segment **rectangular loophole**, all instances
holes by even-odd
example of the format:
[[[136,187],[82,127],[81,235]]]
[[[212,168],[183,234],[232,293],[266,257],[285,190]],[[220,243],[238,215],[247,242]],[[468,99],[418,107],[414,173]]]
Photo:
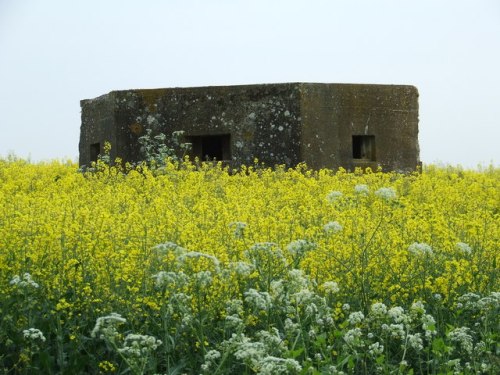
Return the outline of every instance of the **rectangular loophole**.
[[[230,139],[230,134],[223,134],[221,135],[209,135],[193,136],[187,137],[189,142],[192,144],[192,151],[193,157],[196,157],[203,161],[211,161],[215,160],[220,161],[226,160],[231,160]]]
[[[375,136],[371,135],[356,135],[352,137],[352,151],[353,159],[367,160],[372,161],[376,161],[375,142]]]
[[[90,145],[90,161],[96,162],[98,159],[99,154],[100,156],[101,150],[100,143],[95,143]]]

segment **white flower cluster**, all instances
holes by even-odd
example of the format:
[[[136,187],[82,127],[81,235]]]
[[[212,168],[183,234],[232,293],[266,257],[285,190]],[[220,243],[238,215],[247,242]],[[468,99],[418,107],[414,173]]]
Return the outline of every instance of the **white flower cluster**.
[[[394,188],[390,187],[382,187],[375,192],[375,195],[387,201],[395,200],[397,198],[397,194]]]
[[[235,331],[243,330],[245,326],[244,322],[238,315],[234,314],[226,316],[225,321],[226,327]]]
[[[286,304],[286,301],[288,297],[288,290],[286,289],[285,282],[282,278],[278,280],[272,280],[270,284],[270,293],[273,299],[273,301],[278,302],[282,304]]]
[[[302,288],[304,289],[301,289],[297,292],[292,294],[291,297],[292,301],[295,301],[296,304],[303,305],[310,305],[305,308],[310,308],[313,303],[314,298],[316,297],[315,293],[314,293],[307,288]]]
[[[244,310],[243,307],[243,301],[239,299],[232,299],[228,301],[227,300],[225,310],[228,315],[233,314],[243,314]]]
[[[237,262],[231,263],[231,268],[233,268],[236,273],[237,274],[243,277],[248,277],[255,269],[254,265],[251,264],[246,262],[239,261]]]
[[[347,374],[343,371],[337,369],[337,366],[332,365],[328,367],[328,374],[335,375],[344,375]]]
[[[376,342],[374,343],[369,345],[368,349],[368,353],[374,357],[377,357],[383,354],[384,348],[384,346],[378,342]]]
[[[372,316],[379,318],[380,318],[384,317],[387,313],[387,306],[383,303],[380,302],[372,304],[370,311]]]
[[[333,294],[339,293],[340,289],[337,282],[333,281],[327,281],[322,284],[322,287],[326,293]]]
[[[110,315],[97,318],[96,323],[91,333],[91,338],[98,338],[102,339],[113,340],[118,335],[117,326],[126,322],[126,319],[119,314],[115,313],[111,313]]]
[[[425,313],[426,310],[425,309],[424,303],[421,301],[417,301],[413,303],[410,308],[410,312],[416,315],[419,315]]]
[[[188,251],[186,249],[172,242],[166,242],[157,245],[153,247],[153,249],[159,256],[163,256],[170,252],[175,253],[173,254],[177,257],[183,254]]]
[[[233,222],[229,224],[229,227],[233,230],[233,234],[236,239],[243,239],[244,237],[244,232],[247,226],[247,224],[243,222]]]
[[[248,291],[244,292],[245,300],[248,303],[258,310],[267,310],[271,308],[272,304],[272,300],[270,294],[267,292],[260,292],[252,288],[251,287]]]
[[[419,351],[423,349],[423,341],[420,333],[417,333],[413,334],[408,334],[406,338],[409,346],[410,347],[417,351]]]
[[[481,310],[483,311],[490,310],[494,311],[500,308],[500,292],[493,292],[488,296],[480,298],[477,302],[477,307]]]
[[[272,242],[259,242],[252,245],[252,247],[246,252],[254,252],[258,253],[261,252],[265,253],[272,252],[275,247],[277,246],[276,243]]]
[[[382,303],[375,303],[371,305],[368,321],[372,322],[386,322],[381,325],[382,330],[387,332],[391,337],[404,340],[407,342],[410,347],[418,351],[423,349],[423,343],[422,336],[429,340],[437,334],[435,326],[435,321],[433,317],[426,313],[424,304],[420,301],[416,301],[411,306],[407,313],[402,307],[396,306],[388,309],[386,305]],[[421,326],[423,333],[409,333],[418,326]],[[386,317],[392,320],[392,324],[386,321]]]
[[[453,342],[457,342],[461,347],[465,351],[470,355],[473,350],[473,339],[470,333],[470,329],[467,327],[458,327],[449,332],[447,336]]]
[[[430,339],[437,334],[437,331],[435,325],[436,324],[435,320],[433,316],[429,314],[423,314],[421,318],[422,328],[423,329],[425,333],[425,338]]]
[[[469,310],[473,310],[477,309],[478,305],[478,301],[481,299],[481,296],[475,293],[470,292],[472,293],[468,293],[461,295],[463,296],[458,297],[457,308],[464,308]]]
[[[16,275],[11,279],[10,284],[11,285],[22,288],[39,288],[39,284],[34,281],[29,273],[24,273],[21,279],[20,275]]]
[[[368,195],[369,193],[369,188],[367,185],[363,184],[357,184],[354,188],[355,193],[361,195]]]
[[[382,329],[386,331],[390,334],[392,338],[399,339],[404,339],[406,333],[405,326],[401,323],[397,323],[399,324],[388,324],[390,325],[384,324],[382,325]]]
[[[287,261],[283,254],[282,250],[273,242],[260,242],[253,245],[247,250],[244,253],[246,257],[250,260],[253,266],[257,269],[265,265],[269,264],[269,262],[273,263],[277,266],[280,264],[284,266],[287,266]]]
[[[336,221],[331,221],[329,222],[323,226],[323,228],[326,234],[334,234],[339,232],[343,230],[343,226]]]
[[[354,347],[359,346],[363,346],[364,344],[361,338],[362,338],[362,330],[359,328],[353,328],[345,333],[343,337],[344,341],[349,345]]]
[[[188,276],[183,272],[160,271],[156,274],[150,277],[155,279],[155,286],[158,288],[162,288],[174,284],[178,286],[185,285],[188,281]]]
[[[202,364],[201,369],[206,372],[210,370],[210,369],[221,356],[220,352],[216,350],[210,350],[205,354],[204,358],[205,362]]]
[[[388,310],[388,316],[393,319],[395,323],[407,322],[408,321],[408,317],[405,313],[403,308],[399,306],[395,306]]]
[[[343,196],[342,192],[338,191],[332,191],[327,194],[326,199],[329,203],[333,203]]]
[[[364,314],[360,311],[356,311],[349,314],[348,321],[351,325],[355,325],[361,323],[365,318]]]
[[[155,338],[154,336],[137,334],[128,334],[125,338],[123,345],[123,347],[118,349],[118,352],[127,357],[134,358],[142,358],[146,356],[150,353],[158,348],[162,343],[162,341]]]
[[[286,347],[283,343],[276,329],[272,332],[261,331],[257,335],[262,341],[254,341],[242,334],[233,334],[231,338],[223,342],[223,347],[233,353],[235,358],[240,360],[259,374],[265,375],[294,374],[298,374],[302,369],[298,361],[290,358],[283,358],[279,356]]]
[[[266,348],[264,344],[260,342],[254,342],[243,334],[238,335],[234,334],[231,339],[235,345],[235,349],[234,354],[236,358],[242,360],[246,363],[251,364],[256,364],[265,354]]]
[[[466,243],[462,242],[458,242],[456,245],[456,249],[465,255],[469,255],[472,254],[472,248]]]
[[[262,342],[267,346],[271,348],[278,349],[282,351],[286,351],[287,347],[284,342],[282,338],[278,329],[274,327],[270,328],[271,332],[263,330],[258,332],[256,335],[260,342]]]
[[[459,375],[463,373],[461,364],[459,363],[461,362],[460,358],[455,358],[457,359],[452,359],[447,361],[446,364],[448,367],[453,369],[454,370],[453,373],[455,375]]]
[[[193,275],[199,286],[200,285],[202,287],[208,287],[212,282],[212,273],[209,271],[199,271]]]
[[[220,262],[215,256],[208,254],[207,254],[200,252],[194,251],[191,251],[184,253],[177,258],[181,262],[185,262],[187,259],[192,258],[194,259],[205,258],[212,261],[215,266],[218,267],[220,263]]]
[[[319,310],[316,304],[312,302],[310,303],[308,303],[304,311],[306,316],[312,318],[312,317],[316,317],[318,314]]]
[[[288,252],[295,258],[299,258],[301,257],[306,253],[315,249],[318,246],[314,243],[303,239],[299,239],[290,243],[287,247]]]
[[[260,361],[260,365],[259,374],[266,375],[290,374],[299,373],[302,369],[298,361],[290,358],[282,358],[271,356],[266,356]]]
[[[287,334],[294,334],[298,332],[300,332],[300,324],[298,323],[293,322],[292,319],[288,318],[286,318],[284,324],[284,329]]]
[[[30,328],[26,330],[23,330],[23,335],[26,340],[33,341],[39,341],[37,340],[44,342],[46,341],[46,339],[43,334],[39,329],[34,328]]]
[[[307,289],[310,285],[310,281],[308,277],[304,276],[304,272],[302,270],[298,269],[293,269],[288,272],[288,278],[287,280],[283,280],[283,282],[287,284],[289,290],[297,292],[303,289]]]
[[[408,251],[412,254],[416,256],[426,256],[424,255],[432,256],[433,254],[433,250],[431,246],[425,243],[421,243],[415,242],[408,247]]]
[[[381,329],[386,332],[390,334],[391,336],[396,337],[396,338],[400,336],[400,334],[404,335],[404,328],[402,324],[391,324],[389,325],[385,323],[381,325]]]

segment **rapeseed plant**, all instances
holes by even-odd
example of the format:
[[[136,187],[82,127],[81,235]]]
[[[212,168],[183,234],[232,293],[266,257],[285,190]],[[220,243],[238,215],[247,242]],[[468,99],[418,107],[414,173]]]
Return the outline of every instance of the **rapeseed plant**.
[[[0,371],[16,373],[100,373],[275,373],[494,373],[499,371],[499,330],[500,302],[498,268],[500,170],[492,168],[481,171],[428,167],[420,174],[405,175],[378,172],[310,171],[302,165],[294,169],[269,169],[256,165],[232,171],[219,165],[172,161],[154,165],[154,171],[145,166],[110,166],[100,160],[91,173],[81,173],[70,161],[32,164],[19,160],[0,160]]]

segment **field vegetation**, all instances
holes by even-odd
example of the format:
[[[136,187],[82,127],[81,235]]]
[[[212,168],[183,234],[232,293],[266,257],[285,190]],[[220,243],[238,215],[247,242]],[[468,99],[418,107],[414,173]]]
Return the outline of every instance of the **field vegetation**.
[[[411,175],[378,172],[312,171],[305,167],[268,169],[257,164],[234,172],[220,165],[170,161],[158,169],[145,166],[111,167],[101,161],[90,171],[82,172],[71,162],[30,163],[17,158],[0,159],[0,373],[9,374],[255,374],[492,374],[500,372],[499,317],[500,169],[493,167],[476,170],[429,166]]]

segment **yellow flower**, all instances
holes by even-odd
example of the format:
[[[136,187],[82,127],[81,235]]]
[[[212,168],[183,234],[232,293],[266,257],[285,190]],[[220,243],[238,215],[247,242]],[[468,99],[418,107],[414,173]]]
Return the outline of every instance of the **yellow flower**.
[[[250,287],[261,293],[270,292],[272,281],[288,278],[289,267],[295,267],[311,277],[318,287],[335,280],[339,292],[327,295],[336,303],[332,313],[334,320],[340,320],[350,313],[341,309],[344,303],[362,295],[365,301],[391,301],[396,304],[410,303],[439,292],[444,303],[470,290],[480,293],[498,290],[500,223],[498,213],[500,169],[492,168],[482,171],[470,171],[429,166],[420,174],[405,175],[381,172],[309,171],[303,166],[287,170],[283,168],[271,169],[255,165],[234,173],[219,167],[168,164],[163,174],[157,175],[146,168],[138,168],[126,174],[118,167],[104,168],[96,173],[83,174],[70,162],[31,163],[0,160],[0,250],[0,272],[3,282],[0,294],[0,302],[13,296],[25,297],[36,312],[41,295],[47,304],[48,319],[63,318],[67,325],[74,324],[75,316],[127,311],[127,320],[137,325],[156,326],[158,317],[168,316],[174,323],[200,312],[219,319],[234,316],[253,328],[268,316],[266,311],[235,315],[226,311],[226,301],[240,299]],[[40,287],[28,289],[20,283],[9,284],[16,274],[20,280],[28,272]],[[302,240],[316,245],[299,256],[286,247]],[[273,243],[272,251],[247,252],[257,243]],[[28,318],[14,310],[13,321],[21,328]],[[235,226],[230,223],[244,223],[244,231],[235,236]],[[101,371],[110,371],[111,366],[102,361]],[[159,284],[153,276],[161,273],[165,276]],[[77,339],[78,331],[74,331],[69,340]],[[158,244],[175,244],[163,247],[159,252]]]
[[[71,304],[67,302],[65,298],[61,298],[56,305],[56,311],[61,311],[66,309],[70,309],[72,306]]]
[[[104,373],[111,373],[117,371],[117,367],[112,363],[108,361],[101,361],[98,366],[101,372]]]

